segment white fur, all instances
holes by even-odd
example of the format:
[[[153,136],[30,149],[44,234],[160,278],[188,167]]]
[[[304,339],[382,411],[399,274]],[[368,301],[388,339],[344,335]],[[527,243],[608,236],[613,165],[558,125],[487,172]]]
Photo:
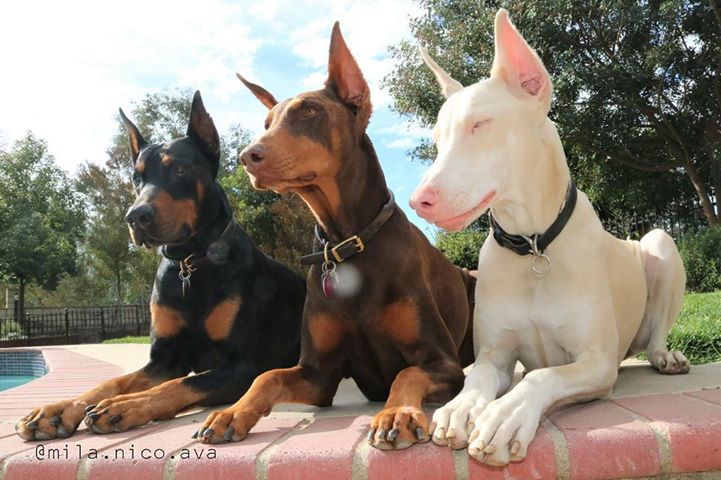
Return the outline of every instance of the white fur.
[[[612,390],[621,360],[645,349],[652,364],[662,373],[686,373],[690,365],[681,352],[667,352],[666,337],[681,308],[685,282],[683,266],[673,240],[664,232],[654,229],[639,242],[618,240],[605,232],[586,195],[579,191],[576,209],[564,229],[546,251],[553,264],[545,278],[531,272],[531,256],[519,256],[500,246],[490,235],[480,250],[474,319],[474,346],[477,358],[461,392],[453,400],[435,412],[433,419],[433,441],[456,448],[468,447],[470,455],[493,466],[524,459],[542,414],[551,406],[602,397]],[[440,112],[434,134],[439,154],[411,201],[428,220],[453,230],[462,228],[490,208],[497,221],[510,233],[531,234],[545,231],[558,215],[570,177],[565,157],[555,126],[547,117],[551,95],[551,80],[539,59],[508,20],[505,10],[496,16],[496,57],[490,78],[450,94]],[[519,359],[528,371],[522,381],[509,392],[514,366]],[[450,77],[433,64],[437,78]],[[425,211],[418,206],[433,193]],[[488,204],[479,205],[491,192],[495,192]]]

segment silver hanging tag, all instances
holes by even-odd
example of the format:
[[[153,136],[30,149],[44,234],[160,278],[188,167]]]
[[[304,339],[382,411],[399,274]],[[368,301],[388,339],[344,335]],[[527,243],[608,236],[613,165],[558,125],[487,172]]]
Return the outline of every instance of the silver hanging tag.
[[[529,243],[532,250],[531,269],[538,277],[543,278],[550,272],[552,265],[550,257],[544,253],[539,251],[537,244],[538,236],[537,234],[532,237],[523,236]]]

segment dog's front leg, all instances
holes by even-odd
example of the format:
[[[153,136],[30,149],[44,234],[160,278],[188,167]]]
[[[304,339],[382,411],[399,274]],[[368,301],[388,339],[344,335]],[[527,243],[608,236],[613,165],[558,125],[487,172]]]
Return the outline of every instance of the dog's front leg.
[[[17,422],[15,429],[18,435],[25,440],[46,440],[54,438],[66,438],[74,433],[86,415],[86,411],[102,400],[122,394],[146,390],[169,379],[187,374],[188,370],[181,367],[173,366],[151,359],[150,363],[140,370],[106,381],[76,398],[69,399],[43,406],[35,409]]]
[[[416,366],[407,367],[398,373],[391,387],[384,409],[373,418],[368,436],[369,443],[373,446],[380,449],[403,449],[409,447],[415,443],[422,443],[429,440],[429,431],[427,418],[422,409],[423,400],[431,399],[435,396],[442,396],[448,398],[450,392],[456,391],[462,380],[464,374],[459,366],[444,363],[442,367],[435,368],[428,366],[423,368]]]
[[[475,419],[468,450],[470,455],[478,460],[493,466],[504,466],[510,461],[519,461],[525,458],[528,446],[533,439],[542,414],[550,406],[600,397],[610,391],[617,377],[617,368],[614,355],[609,355],[599,348],[587,350],[579,355],[576,362],[566,365],[540,369],[532,371],[515,387],[505,395],[489,403]]]
[[[233,361],[218,368],[195,375],[188,376],[167,381],[150,389],[135,393],[120,395],[100,401],[86,416],[85,422],[91,432],[100,434],[125,431],[145,424],[153,420],[170,419],[183,410],[196,406],[226,403],[236,400],[248,389],[253,380],[259,372],[257,368]]]
[[[484,350],[480,353],[466,379],[462,390],[455,398],[434,412],[431,427],[431,431],[433,442],[438,445],[447,445],[453,449],[461,449],[468,447],[468,438],[472,428],[472,421],[486,405],[508,389],[512,383],[514,366],[516,361],[514,356],[504,353],[499,353],[488,350]]]
[[[320,406],[329,406],[337,389],[341,376],[333,373],[333,376],[323,375],[312,367],[300,365],[292,368],[270,370],[257,377],[245,395],[232,406],[224,410],[211,413],[206,419],[196,436],[202,443],[221,443],[229,441],[239,441],[245,439],[252,427],[264,416],[268,415],[276,403],[299,403]]]

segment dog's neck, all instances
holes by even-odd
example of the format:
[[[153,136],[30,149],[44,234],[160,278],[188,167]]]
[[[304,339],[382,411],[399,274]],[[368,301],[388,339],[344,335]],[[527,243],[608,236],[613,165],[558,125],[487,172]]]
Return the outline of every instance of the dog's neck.
[[[491,207],[493,217],[507,233],[529,235],[545,232],[557,217],[565,198],[570,178],[570,174],[561,142],[555,127],[550,120],[546,118],[542,133],[542,147],[535,157],[511,160],[523,162],[523,168],[516,171],[518,177],[513,179],[513,185],[500,194]]]
[[[232,220],[232,211],[226,196],[221,187],[216,182],[214,188],[210,190],[201,207],[199,217],[207,220],[199,224],[194,235],[183,244],[164,247],[163,255],[169,258],[177,260],[181,260],[192,254],[199,255],[205,254],[212,243],[218,240]]]
[[[375,151],[369,138],[364,134],[360,143],[354,146],[348,154],[349,158],[344,159],[340,170],[334,178],[318,179],[313,185],[301,188],[296,191],[309,206],[316,220],[328,237],[331,242],[336,243],[360,232],[377,216],[388,199],[388,188]]]

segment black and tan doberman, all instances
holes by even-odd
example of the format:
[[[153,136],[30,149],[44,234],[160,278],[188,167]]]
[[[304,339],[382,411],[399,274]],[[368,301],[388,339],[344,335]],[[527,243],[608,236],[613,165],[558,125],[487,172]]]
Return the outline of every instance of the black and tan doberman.
[[[278,402],[295,402],[324,406],[330,406],[341,378],[352,377],[369,400],[386,400],[385,408],[373,418],[368,440],[381,449],[400,449],[429,439],[427,418],[422,409],[423,402],[443,402],[458,392],[464,380],[462,368],[473,360],[471,326],[473,278],[449,262],[406,217],[394,203],[372,145],[365,132],[371,113],[369,89],[336,24],[331,37],[328,79],[324,89],[301,94],[280,103],[262,87],[240,79],[270,111],[265,122],[266,133],[245,149],[240,158],[255,187],[300,194],[316,218],[319,252],[305,259],[311,266],[302,330],[300,363],[295,367],[270,371],[258,377],[247,394],[229,409],[211,414],[198,434],[203,442],[241,441],[256,422]],[[343,288],[345,283],[357,283],[356,288]]]
[[[37,408],[16,424],[17,434],[27,440],[41,440],[72,435],[83,419],[91,432],[100,433],[124,431],[156,419],[167,419],[192,406],[236,402],[261,372],[276,368],[288,367],[297,364],[305,289],[305,280],[261,253],[241,227],[234,222],[227,198],[216,180],[220,159],[220,145],[217,131],[197,91],[192,104],[187,136],[164,143],[147,144],[137,128],[120,112],[129,136],[134,165],[133,176],[137,197],[126,217],[135,244],[160,248],[162,259],[157,272],[150,304],[152,323],[150,359],[146,366],[137,371],[105,382],[78,397]]]

